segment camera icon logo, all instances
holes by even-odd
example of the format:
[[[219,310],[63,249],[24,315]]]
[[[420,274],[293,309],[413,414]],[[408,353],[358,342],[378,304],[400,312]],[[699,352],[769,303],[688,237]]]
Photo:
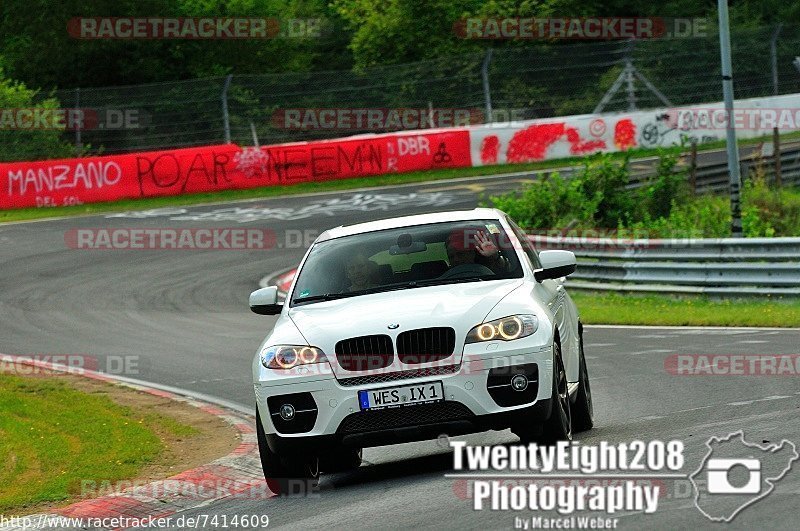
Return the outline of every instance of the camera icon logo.
[[[745,458],[735,459],[709,459],[706,466],[707,470],[707,489],[709,494],[758,494],[761,489],[761,463],[756,459],[749,459]],[[749,476],[747,482],[740,486],[734,486],[729,477],[730,472],[736,467],[743,467],[749,471]]]
[[[698,509],[709,519],[716,522],[731,522],[738,513],[767,496],[775,489],[775,484],[789,473],[794,462],[800,458],[794,443],[784,439],[780,443],[759,445],[745,441],[742,431],[738,431],[723,437],[712,437],[705,443],[708,451],[698,469],[688,477],[695,491],[694,502]]]

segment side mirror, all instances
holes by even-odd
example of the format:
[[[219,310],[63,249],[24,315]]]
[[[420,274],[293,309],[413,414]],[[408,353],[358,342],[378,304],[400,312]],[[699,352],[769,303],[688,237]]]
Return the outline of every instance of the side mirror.
[[[547,279],[555,279],[567,276],[575,271],[577,266],[576,258],[573,252],[560,250],[549,250],[539,252],[539,258],[543,268],[534,273],[535,279],[540,282]]]
[[[281,313],[283,305],[278,303],[278,290],[277,286],[270,286],[256,290],[251,293],[249,299],[249,305],[252,312],[262,315],[277,315]]]

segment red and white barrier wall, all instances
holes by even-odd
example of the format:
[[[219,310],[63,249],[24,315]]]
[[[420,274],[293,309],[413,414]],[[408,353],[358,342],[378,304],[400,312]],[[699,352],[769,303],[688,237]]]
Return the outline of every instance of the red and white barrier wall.
[[[0,209],[54,206],[310,182],[444,168],[453,168],[536,161],[645,147],[667,146],[681,141],[681,137],[693,137],[702,142],[725,138],[724,126],[706,123],[709,113],[722,108],[722,103],[617,114],[585,115],[456,128],[411,131],[250,148],[231,144],[110,156],[28,162],[0,163]],[[775,110],[781,132],[800,130],[800,94],[737,101],[737,109],[744,109],[743,125],[738,132],[740,138],[762,136],[771,133],[773,124],[762,119]],[[683,116],[676,127],[677,115]]]
[[[0,163],[0,209],[40,206],[56,206],[134,198],[174,195],[338,179],[440,168],[467,167],[471,165],[469,133],[462,128],[355,137],[338,140],[276,145],[258,148],[242,148],[233,144],[88,158],[11,163]]]
[[[507,124],[480,125],[469,128],[473,165],[505,164],[555,159],[586,155],[600,151],[609,152],[623,151],[633,148],[652,148],[680,144],[681,140],[695,139],[699,143],[723,140],[726,134],[722,102],[624,113],[582,115],[534,120]],[[782,96],[736,100],[734,119],[738,138],[753,138],[769,135],[776,126],[784,133],[800,130],[800,93]]]

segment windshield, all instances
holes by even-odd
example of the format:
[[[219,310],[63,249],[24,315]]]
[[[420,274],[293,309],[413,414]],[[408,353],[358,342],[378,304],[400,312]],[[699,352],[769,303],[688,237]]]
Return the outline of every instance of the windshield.
[[[292,296],[293,305],[378,292],[452,283],[488,281],[523,277],[522,268],[506,231],[497,220],[476,220],[420,225],[359,234],[325,241],[314,245],[299,274]]]

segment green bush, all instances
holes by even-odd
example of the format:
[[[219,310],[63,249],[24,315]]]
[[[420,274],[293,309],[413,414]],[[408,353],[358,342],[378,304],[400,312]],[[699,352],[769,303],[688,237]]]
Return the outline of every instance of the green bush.
[[[576,224],[591,224],[596,204],[586,199],[581,188],[581,181],[575,179],[565,180],[557,173],[553,173],[539,180],[524,184],[520,192],[507,194],[490,198],[494,205],[503,210],[528,229],[546,229]]]
[[[729,196],[725,195],[689,195],[686,172],[677,168],[678,150],[660,152],[655,176],[636,190],[625,189],[629,179],[628,159],[616,163],[609,155],[596,155],[585,159],[582,170],[568,181],[555,174],[542,180],[525,184],[521,190],[490,198],[493,205],[505,211],[526,229],[587,229],[624,230],[631,234],[646,234],[650,237],[676,238],[693,237],[729,237],[731,224]],[[768,185],[762,171],[757,169],[753,178],[746,181],[742,191],[742,219],[744,235],[748,237],[800,236],[800,191],[791,188],[775,189]]]
[[[672,201],[669,216],[663,217],[649,218],[632,224],[629,228],[655,238],[685,238],[724,237],[730,235],[730,211],[728,197],[709,195],[700,196],[681,202]]]
[[[629,181],[629,158],[625,157],[621,162],[613,160],[610,154],[598,154],[586,158],[581,172],[577,177],[584,197],[594,209],[592,216],[595,227],[614,228],[627,223],[634,214],[635,206],[633,195],[624,189]]]
[[[585,159],[578,174],[567,180],[554,173],[539,181],[527,182],[519,192],[512,192],[491,198],[493,205],[504,210],[528,229],[554,228],[563,226],[614,229],[670,215],[674,200],[686,194],[685,175],[675,171],[678,156],[666,153],[660,160],[656,176],[634,192],[625,188],[629,181],[629,158],[625,157],[620,161],[607,154],[598,153]]]
[[[776,189],[769,186],[763,176],[746,182],[743,191],[743,227],[746,235],[751,237],[764,236],[793,236],[800,235],[800,193],[796,189],[788,188]]]
[[[62,139],[62,130],[52,129],[21,129],[13,127],[4,121],[0,125],[0,161],[15,161],[60,158],[75,156],[75,150],[73,146]],[[56,109],[61,108],[59,102],[52,98],[41,101],[35,102],[36,91],[27,88],[24,84],[5,78],[0,68],[0,110],[29,109],[33,108],[48,109]]]
[[[584,159],[580,174],[566,180],[556,172],[539,180],[524,184],[521,191],[490,197],[493,205],[505,211],[527,229],[553,228],[566,226],[615,227],[627,221],[634,206],[633,198],[623,188],[628,181],[627,158],[621,162],[615,161],[607,154],[598,154]]]
[[[669,217],[676,205],[683,204],[688,198],[689,192],[687,184],[687,172],[679,171],[676,166],[680,155],[673,151],[661,151],[654,178],[635,194],[643,201],[642,205],[645,209],[645,216],[655,219]]]

